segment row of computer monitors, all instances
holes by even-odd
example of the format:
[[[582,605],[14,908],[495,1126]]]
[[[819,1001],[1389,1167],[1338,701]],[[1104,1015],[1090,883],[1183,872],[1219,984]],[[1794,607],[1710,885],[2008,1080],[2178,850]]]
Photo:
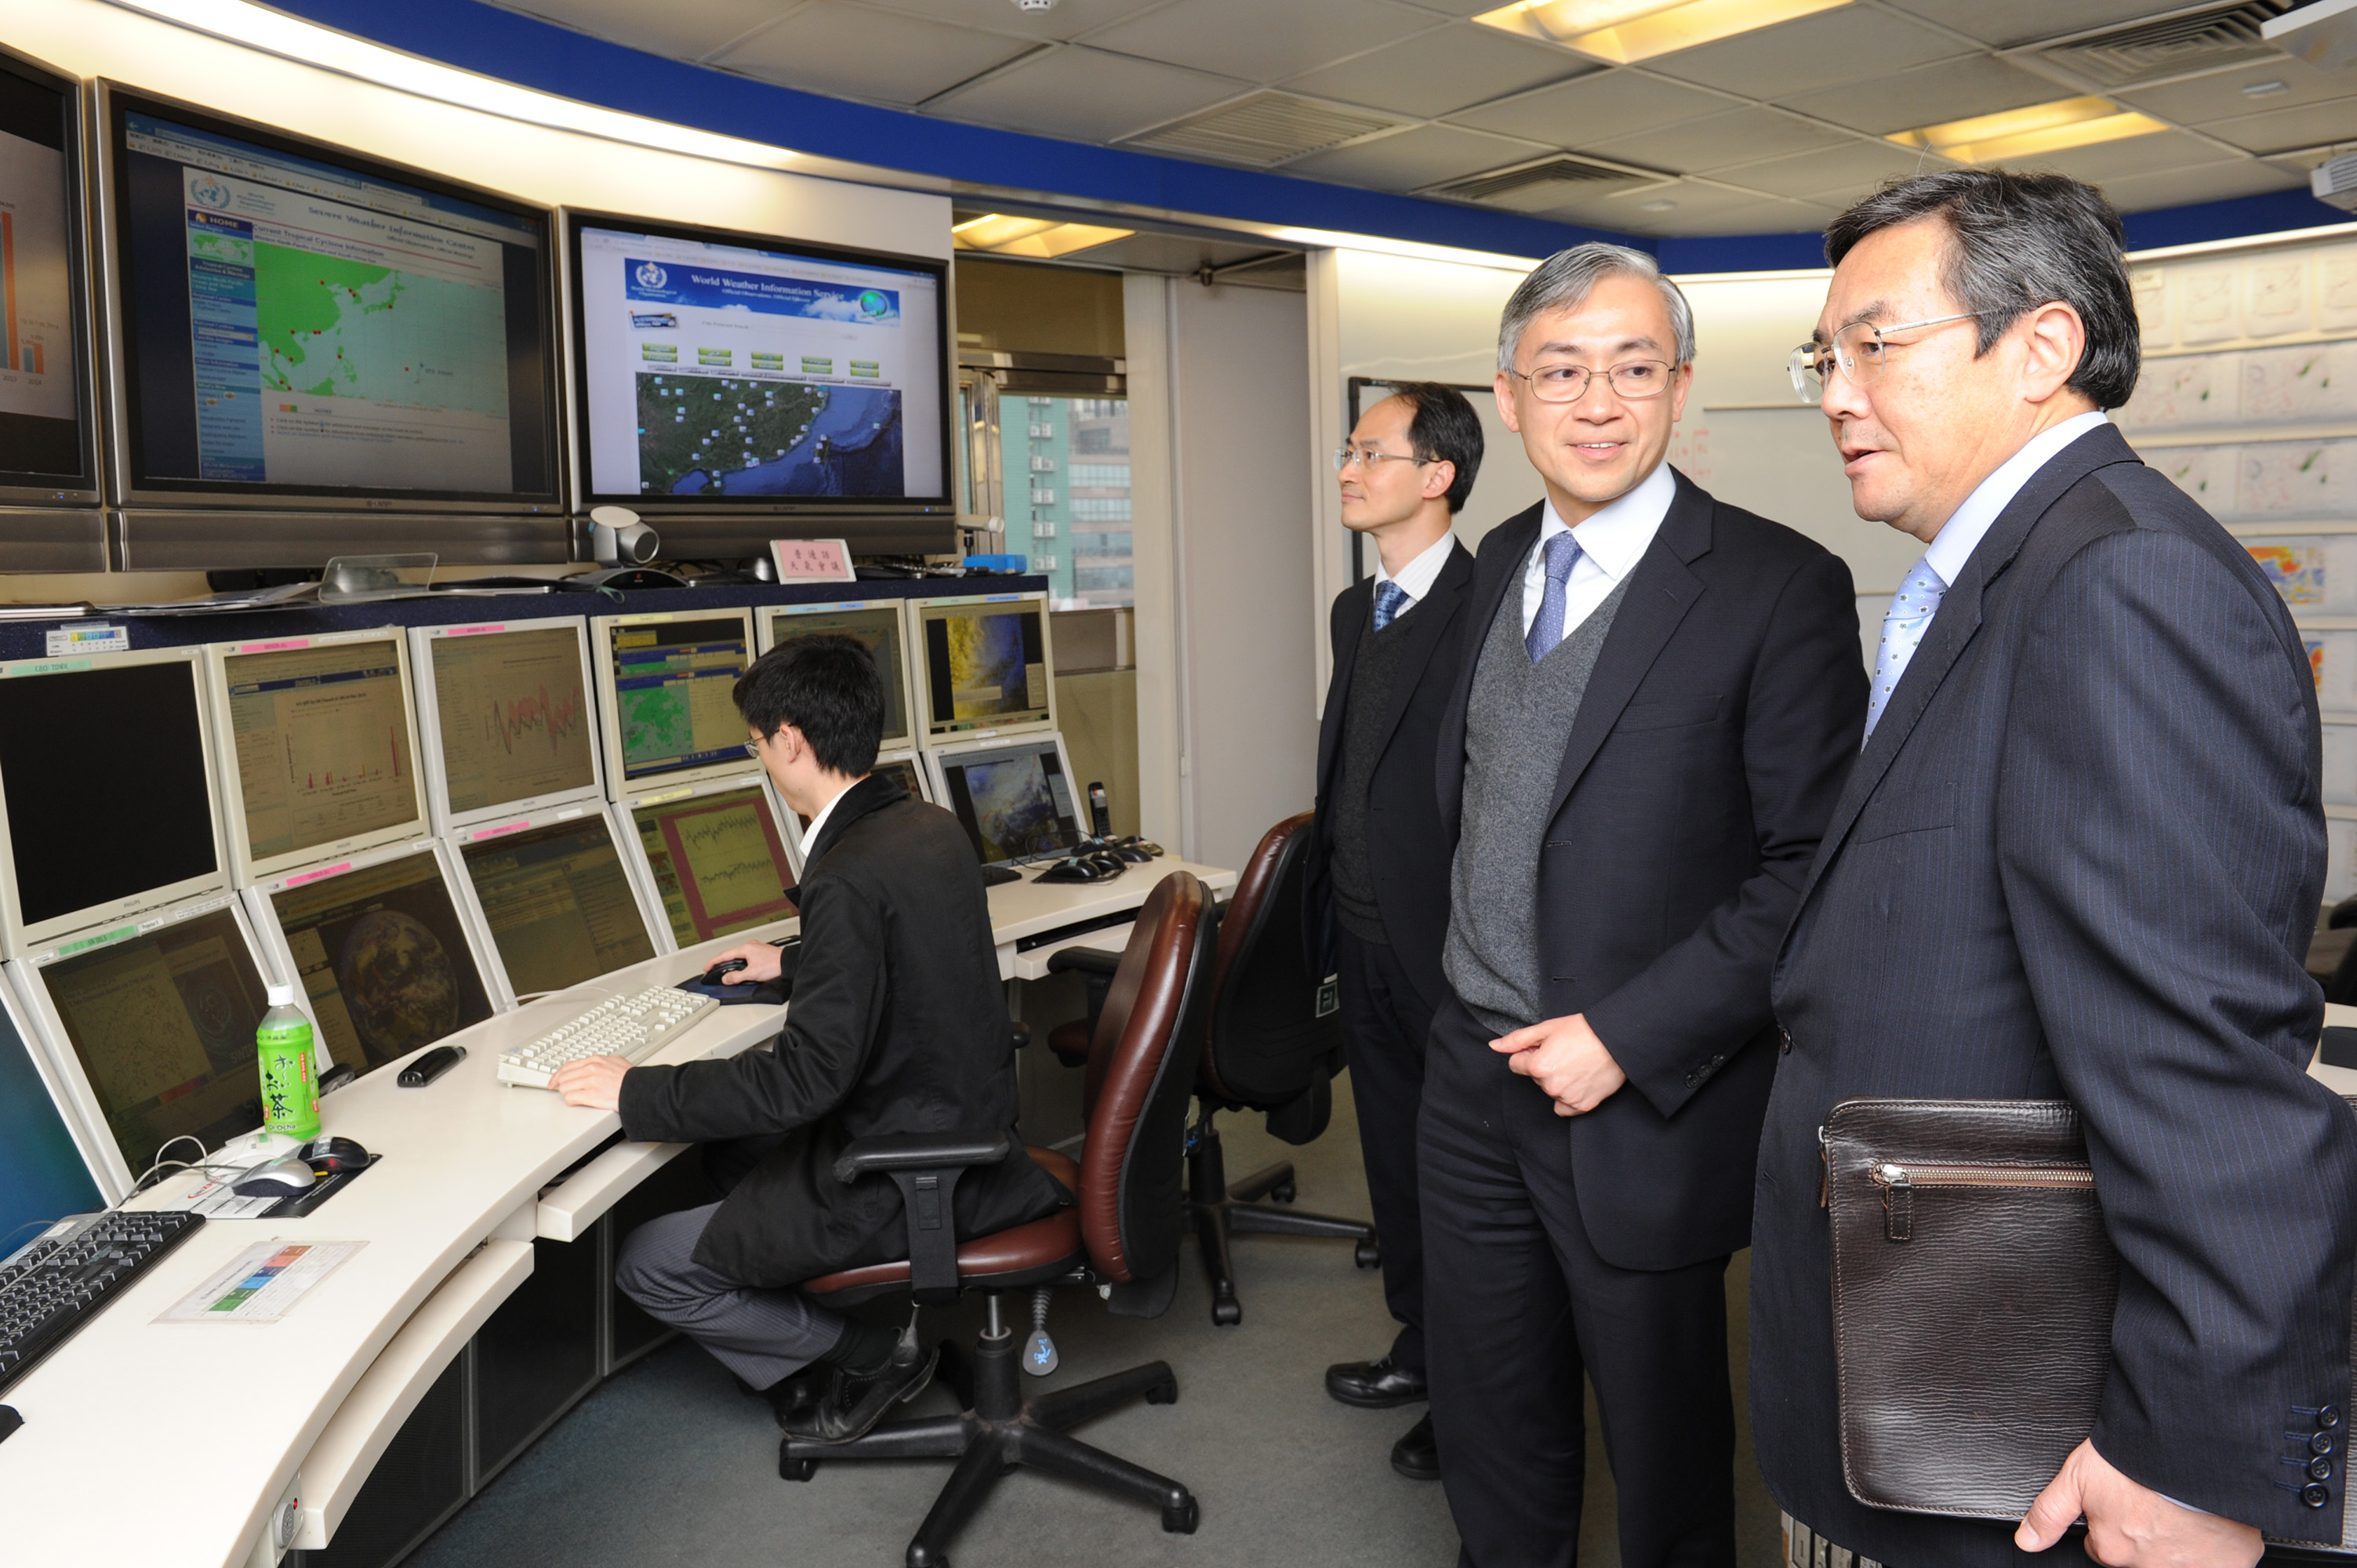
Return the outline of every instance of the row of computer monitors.
[[[728,692],[750,644],[728,656],[723,627],[754,632],[749,611],[726,610],[419,628],[0,666],[0,783],[10,848],[0,873],[20,918],[5,966],[6,995],[66,1141],[97,1188],[115,1198],[180,1134],[215,1144],[260,1122],[253,1041],[267,976],[293,983],[315,1024],[322,1061],[367,1072],[519,1003],[673,950],[788,918],[805,824],[783,807],[748,755]],[[1040,670],[1027,707],[944,729],[912,724],[877,768],[955,812],[985,864],[1054,854],[1082,836],[1081,809]],[[1037,596],[761,608],[759,645],[824,629],[871,638],[898,714],[936,714],[939,680],[905,681],[956,648],[990,638],[996,617],[1045,623]],[[427,781],[436,832],[415,818],[297,866],[283,866],[257,822],[366,803],[390,789],[412,666],[426,753],[402,788]],[[670,702],[628,654],[692,648],[663,669],[682,723],[716,744],[673,748],[684,767],[651,777],[632,763],[652,754],[630,737],[670,722],[631,706]],[[205,768],[215,727],[226,738],[218,776],[253,875],[182,865],[209,834]],[[102,874],[148,885],[108,920],[53,935],[49,924],[72,879]],[[596,751],[579,759],[597,703],[622,786],[608,799]],[[115,763],[83,770],[76,760],[102,743]],[[353,758],[371,746],[389,752],[380,770]],[[215,713],[192,698],[209,680]]]

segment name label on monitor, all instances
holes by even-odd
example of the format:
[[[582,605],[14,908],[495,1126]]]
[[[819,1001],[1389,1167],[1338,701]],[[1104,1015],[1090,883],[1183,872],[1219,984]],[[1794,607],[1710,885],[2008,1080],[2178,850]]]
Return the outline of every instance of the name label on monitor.
[[[856,580],[845,539],[773,540],[770,546],[780,583],[806,582],[847,582]]]
[[[129,651],[130,645],[127,627],[112,623],[91,622],[69,624],[48,629],[46,634],[46,652],[51,659],[68,655]]]

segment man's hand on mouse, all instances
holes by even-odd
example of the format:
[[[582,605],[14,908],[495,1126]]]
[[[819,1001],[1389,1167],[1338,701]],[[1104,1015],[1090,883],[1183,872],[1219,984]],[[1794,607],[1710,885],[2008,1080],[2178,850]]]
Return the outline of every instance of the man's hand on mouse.
[[[731,960],[741,960],[746,966],[726,976],[726,983],[732,984],[752,984],[777,979],[780,974],[782,966],[780,950],[764,941],[751,941],[716,954],[707,961],[706,969]]]
[[[620,1056],[606,1055],[579,1059],[565,1064],[552,1076],[549,1087],[562,1097],[568,1105],[611,1111],[618,1110],[619,1090],[624,1075],[630,1070],[631,1064]]]

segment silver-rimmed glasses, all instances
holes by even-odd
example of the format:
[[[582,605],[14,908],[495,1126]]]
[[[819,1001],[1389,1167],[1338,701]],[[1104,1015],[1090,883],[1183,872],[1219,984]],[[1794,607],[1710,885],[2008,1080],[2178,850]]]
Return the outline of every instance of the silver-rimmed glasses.
[[[1621,362],[1600,371],[1583,365],[1568,363],[1546,363],[1529,372],[1511,369],[1506,372],[1528,381],[1534,396],[1543,403],[1564,403],[1577,402],[1586,394],[1595,375],[1606,375],[1614,392],[1623,400],[1641,401],[1660,395],[1671,384],[1676,366],[1656,360],[1639,360]]]
[[[1836,368],[1859,387],[1880,376],[1889,350],[1912,345],[1887,342],[1888,336],[1978,317],[1982,312],[1965,312],[1888,327],[1856,321],[1837,330],[1830,344],[1810,341],[1792,349],[1787,369],[1797,394],[1803,403],[1820,403],[1832,368]]]
[[[1409,454],[1394,454],[1369,449],[1343,446],[1334,450],[1331,455],[1332,467],[1339,472],[1346,472],[1353,463],[1358,463],[1371,474],[1382,461],[1404,461],[1421,466],[1438,459],[1418,458]]]

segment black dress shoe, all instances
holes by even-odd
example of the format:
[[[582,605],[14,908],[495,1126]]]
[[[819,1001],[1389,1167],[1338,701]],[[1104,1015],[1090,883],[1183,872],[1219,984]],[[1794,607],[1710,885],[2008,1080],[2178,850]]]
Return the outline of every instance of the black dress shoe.
[[[791,1375],[767,1390],[755,1391],[739,1380],[739,1387],[770,1403],[780,1430],[786,1430],[790,1423],[805,1416],[817,1402],[819,1386],[827,1380],[823,1368]]]
[[[1428,1413],[1394,1444],[1391,1452],[1391,1466],[1398,1475],[1412,1480],[1438,1481],[1441,1477],[1432,1417]]]
[[[1389,1354],[1373,1362],[1344,1363],[1330,1366],[1326,1372],[1326,1387],[1330,1396],[1341,1402],[1361,1408],[1382,1409],[1423,1401],[1428,1397],[1426,1373],[1398,1366]]]
[[[894,1405],[914,1398],[931,1383],[939,1358],[939,1345],[922,1346],[905,1335],[882,1369],[864,1379],[839,1373],[829,1394],[800,1409],[780,1412],[780,1424],[788,1437],[809,1443],[831,1444],[848,1443],[869,1433]]]

